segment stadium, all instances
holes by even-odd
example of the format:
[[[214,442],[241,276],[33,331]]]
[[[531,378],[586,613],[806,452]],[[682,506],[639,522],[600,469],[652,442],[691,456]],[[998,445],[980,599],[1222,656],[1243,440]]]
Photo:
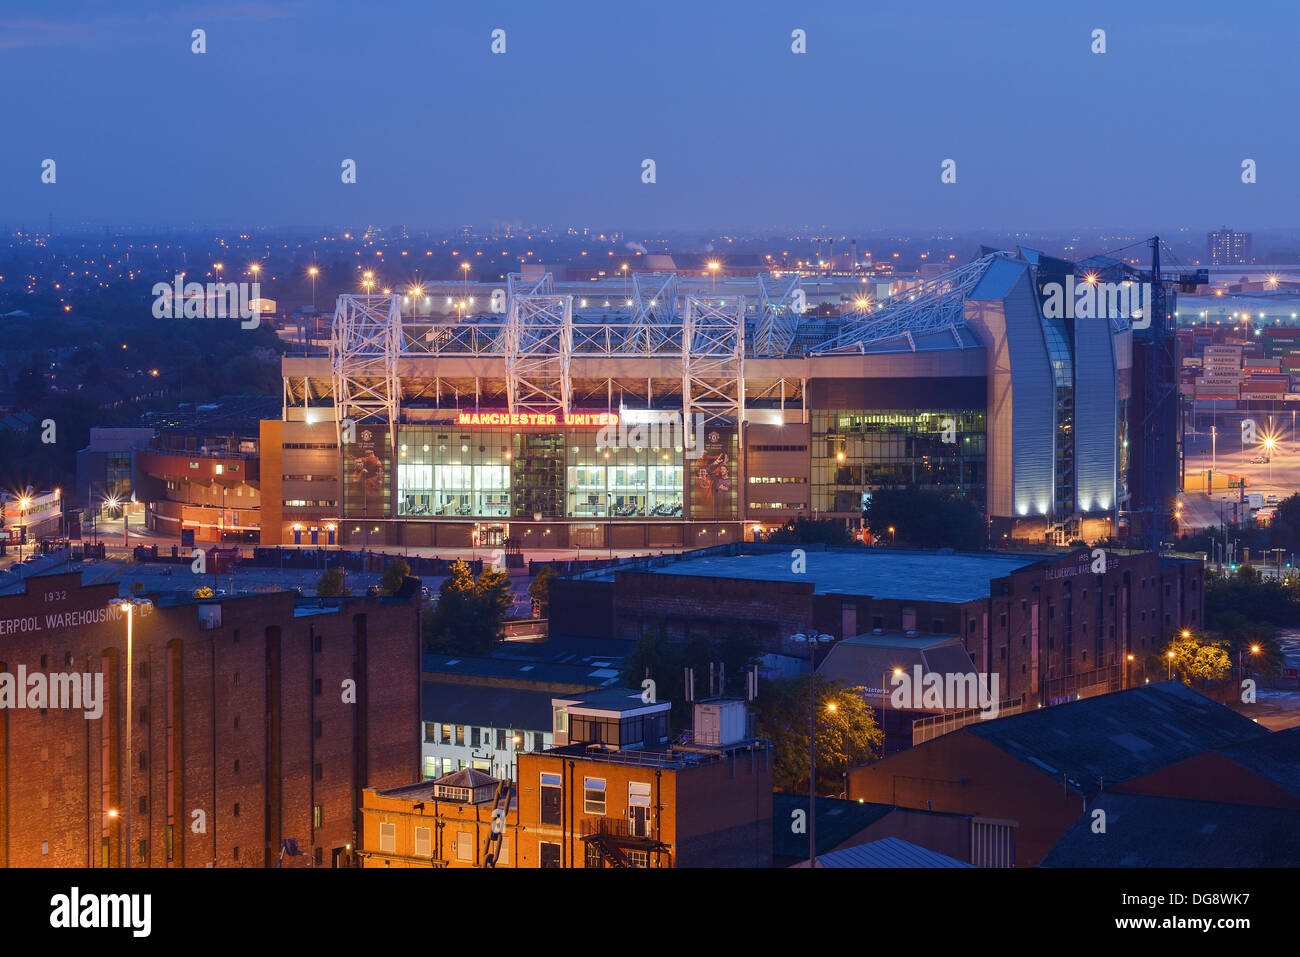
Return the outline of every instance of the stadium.
[[[1071,315],[1045,307],[1047,283],[1156,280],[1155,313],[1137,324],[1139,337],[1161,336],[1174,309],[1173,286],[1114,259],[1067,262],[1026,249],[982,249],[972,261],[946,273],[886,287],[863,276],[775,274],[726,279],[648,272],[582,282],[557,282],[551,273],[511,274],[505,284],[427,283],[387,295],[343,295],[337,301],[328,348],[283,357],[283,415],[260,426],[262,544],[437,547],[519,545],[525,548],[666,549],[737,541],[800,516],[839,519],[860,527],[863,507],[874,489],[912,484],[965,497],[984,510],[992,542],[1092,540],[1125,533],[1134,504],[1129,434],[1178,426],[1170,401],[1168,422],[1143,411],[1143,389],[1134,387],[1134,317]],[[1177,475],[1152,470],[1162,495],[1176,486]]]

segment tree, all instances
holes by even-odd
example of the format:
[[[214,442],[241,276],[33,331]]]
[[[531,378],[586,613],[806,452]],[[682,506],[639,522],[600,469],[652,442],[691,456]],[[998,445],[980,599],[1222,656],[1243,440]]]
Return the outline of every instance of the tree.
[[[381,594],[385,596],[391,596],[396,593],[410,574],[410,566],[404,558],[396,558],[389,562],[385,568],[379,584]]]
[[[324,571],[318,578],[316,584],[316,595],[320,597],[347,597],[352,593],[345,583],[342,566],[336,566]]]
[[[777,544],[824,544],[832,546],[848,546],[854,544],[853,536],[843,520],[799,518],[786,522],[783,526],[768,533],[764,540],[768,543]]]
[[[625,657],[621,677],[626,687],[641,688],[646,677],[655,681],[656,700],[671,701],[674,727],[688,727],[692,720],[692,707],[685,694],[685,668],[694,669],[696,687],[694,698],[706,697],[710,662],[721,666],[724,681],[723,694],[743,695],[745,691],[745,671],[762,657],[761,645],[750,629],[731,629],[719,635],[695,635],[687,639],[670,636],[661,620],[648,629],[637,642],[632,652]]]
[[[193,591],[193,597],[197,599],[208,599],[214,597],[214,591],[208,586],[201,586]]]
[[[508,576],[503,570],[489,566],[475,579],[467,563],[457,560],[440,586],[438,603],[432,614],[426,616],[423,636],[425,650],[452,654],[487,655],[501,637],[503,621],[513,604],[513,593]]]
[[[1223,681],[1229,677],[1233,666],[1227,641],[1192,632],[1176,632],[1157,654],[1147,661],[1148,672],[1158,674],[1162,666],[1169,673],[1172,652],[1172,672],[1180,681],[1191,686],[1203,688],[1207,684]]]
[[[888,535],[888,528],[895,528],[891,540],[917,548],[937,548],[946,547],[966,551],[985,549],[987,538],[985,524],[980,511],[974,504],[956,495],[914,487],[877,489],[862,516],[876,536]]]
[[[549,589],[551,580],[556,576],[552,565],[543,565],[538,574],[529,587],[528,592],[533,604],[537,610],[537,617],[545,618],[549,617]]]
[[[866,704],[863,687],[847,688],[817,675],[814,683],[817,712],[816,746],[818,793],[834,795],[843,791],[845,772],[878,758],[884,745],[884,732],[876,722],[873,709]],[[809,782],[809,725],[810,690],[807,676],[763,682],[756,705],[759,733],[774,743],[774,786],[781,791],[807,793]]]

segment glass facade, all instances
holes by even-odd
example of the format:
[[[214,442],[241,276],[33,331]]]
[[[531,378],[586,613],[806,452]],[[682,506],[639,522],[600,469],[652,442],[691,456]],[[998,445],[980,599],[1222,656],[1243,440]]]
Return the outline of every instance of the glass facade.
[[[414,517],[526,519],[538,514],[545,518],[681,518],[683,513],[684,453],[680,447],[597,448],[598,429],[563,429],[551,431],[513,431],[506,429],[467,429],[461,426],[404,426],[398,429],[397,515]]]
[[[983,410],[850,411],[812,410],[812,507],[820,512],[857,513],[864,507],[863,495],[876,488],[914,485],[952,492],[983,504],[986,479],[986,416]]]

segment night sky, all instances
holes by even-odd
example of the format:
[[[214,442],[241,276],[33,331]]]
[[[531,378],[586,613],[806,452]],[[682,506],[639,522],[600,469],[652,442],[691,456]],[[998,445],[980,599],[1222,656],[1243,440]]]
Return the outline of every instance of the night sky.
[[[702,2],[444,2],[440,0],[192,3],[175,0],[69,0],[51,3],[5,1],[0,24],[0,224],[44,226],[51,213],[58,224],[284,226],[366,222],[436,228],[511,222],[644,229],[887,228],[916,229],[1287,227],[1300,222],[1300,74],[1293,57],[1300,7],[1292,4],[1107,2]],[[357,161],[357,184],[339,181],[343,159]],[[506,54],[492,55],[490,33],[506,30]],[[944,159],[956,160],[957,183],[939,182]],[[1258,183],[1242,184],[1241,163],[1256,160]],[[807,54],[790,52],[795,28],[806,30]],[[194,28],[206,29],[206,54],[191,53]],[[1091,53],[1093,29],[1105,29],[1107,53]],[[57,162],[57,183],[40,182],[45,158]],[[640,182],[645,158],[656,160],[657,183]]]

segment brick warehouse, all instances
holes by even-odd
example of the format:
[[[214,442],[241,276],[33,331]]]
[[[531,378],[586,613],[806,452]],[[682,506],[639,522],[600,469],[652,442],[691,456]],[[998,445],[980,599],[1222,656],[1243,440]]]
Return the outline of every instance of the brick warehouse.
[[[1054,703],[1143,683],[1143,661],[1158,650],[1173,629],[1200,629],[1204,614],[1203,568],[1201,561],[1147,552],[1107,551],[1104,572],[1092,572],[1096,559],[1088,548],[1058,555],[928,552],[805,545],[805,570],[792,571],[792,547],[737,544],[599,569],[551,582],[550,625],[555,634],[610,635],[632,642],[661,625],[670,636],[682,638],[737,628],[751,629],[769,652],[807,658],[807,650],[789,636],[813,630],[841,639],[880,630],[959,636],[980,673],[998,673],[1003,698],[1023,697],[1027,705]]]
[[[284,858],[284,866],[324,866],[350,862],[361,831],[360,797],[363,787],[389,787],[412,781],[419,769],[419,603],[372,597],[308,602],[283,592],[213,600],[159,597],[133,613],[133,730],[129,779],[132,867],[274,866],[283,839],[295,840],[303,856]],[[81,586],[79,573],[29,578],[22,594],[0,596],[0,671],[103,673],[102,717],[89,719],[82,710],[0,707],[0,866],[122,866],[126,824],[125,746],[126,615],[118,609],[118,584]],[[343,700],[348,679],[355,681],[355,703]]]

